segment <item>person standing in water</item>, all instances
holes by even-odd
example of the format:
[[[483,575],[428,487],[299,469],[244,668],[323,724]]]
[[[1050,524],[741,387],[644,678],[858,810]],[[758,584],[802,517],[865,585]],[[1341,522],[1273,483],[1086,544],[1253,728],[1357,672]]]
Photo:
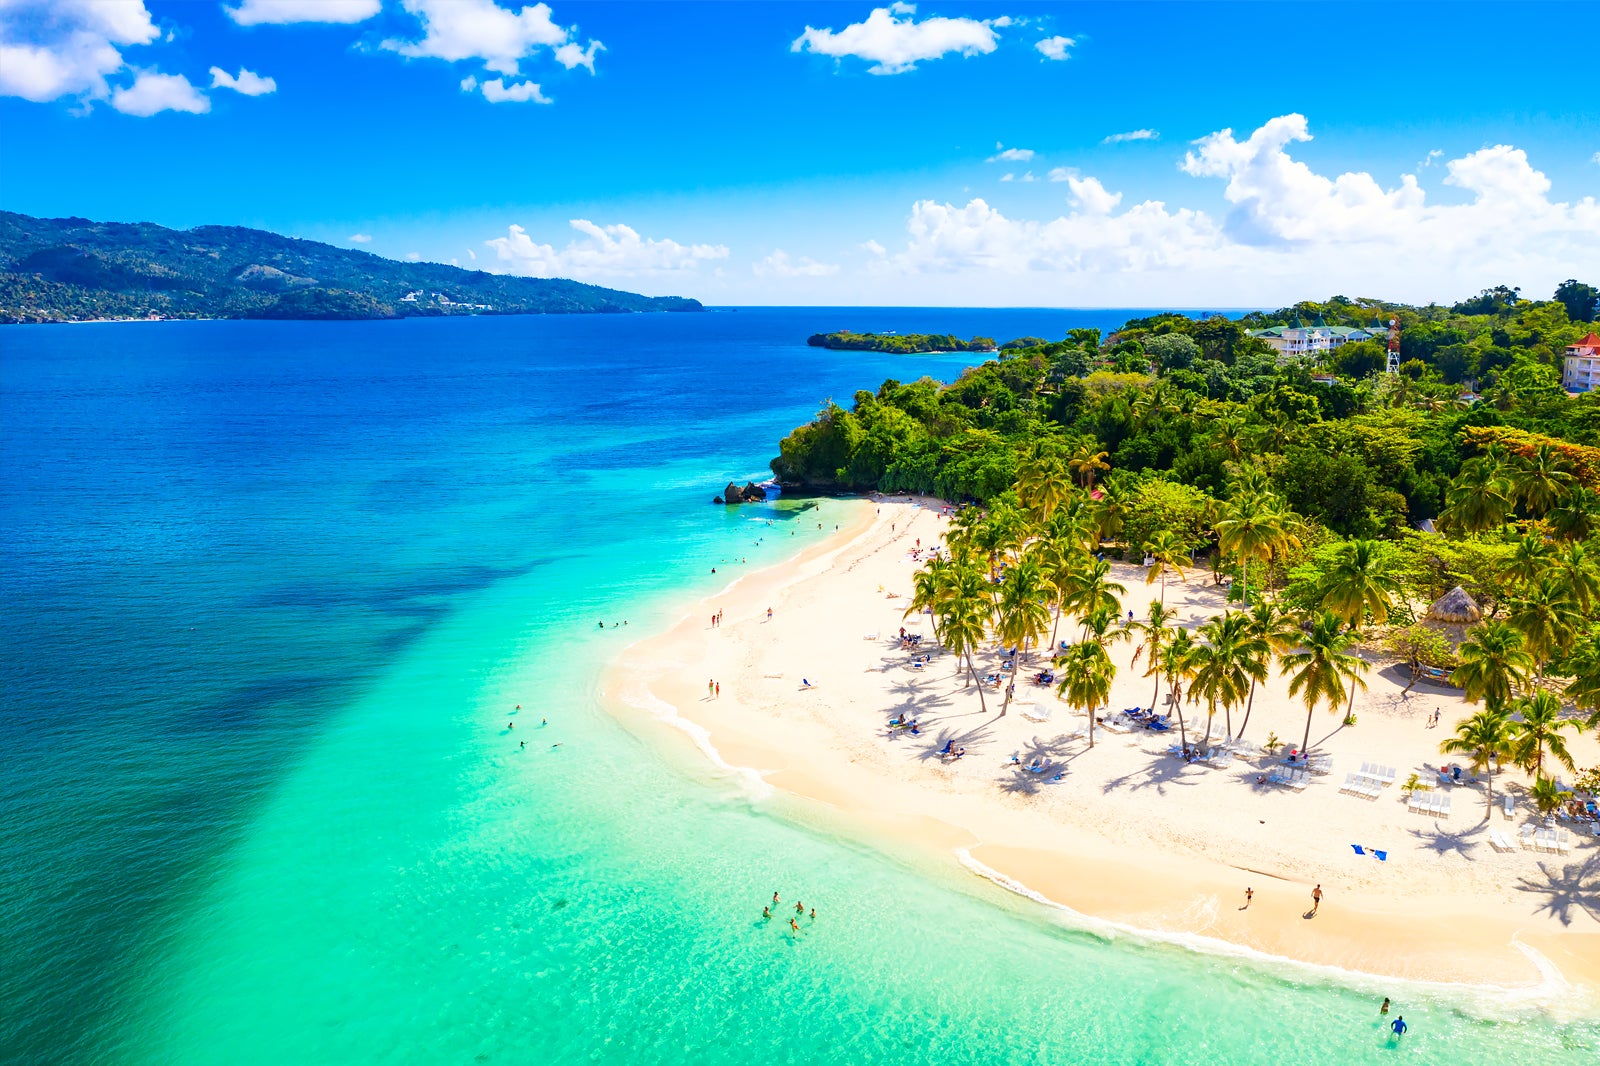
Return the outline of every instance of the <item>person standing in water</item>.
[[[763,918],[770,920],[772,916],[769,906],[763,906]]]
[[[1385,997],[1380,1007],[1380,1015],[1386,1015],[1388,1014],[1391,1002],[1389,997]]]
[[[1397,1015],[1396,1019],[1392,1022],[1390,1027],[1397,1039],[1403,1037],[1408,1028],[1404,1020],[1403,1015]]]
[[[801,931],[795,919],[791,918],[789,921],[792,930],[796,932]]]

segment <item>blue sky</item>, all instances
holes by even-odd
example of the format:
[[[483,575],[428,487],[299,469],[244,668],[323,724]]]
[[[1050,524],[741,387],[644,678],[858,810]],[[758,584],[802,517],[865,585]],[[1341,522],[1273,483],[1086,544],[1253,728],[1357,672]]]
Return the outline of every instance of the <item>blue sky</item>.
[[[1581,4],[952,3],[557,3],[524,7],[513,0],[0,0],[0,207],[40,215],[256,226],[376,252],[735,303],[856,303],[1099,306],[1270,304],[1339,293],[1446,301],[1503,281],[1542,295],[1568,275],[1600,282],[1600,111],[1577,85],[1592,7]]]

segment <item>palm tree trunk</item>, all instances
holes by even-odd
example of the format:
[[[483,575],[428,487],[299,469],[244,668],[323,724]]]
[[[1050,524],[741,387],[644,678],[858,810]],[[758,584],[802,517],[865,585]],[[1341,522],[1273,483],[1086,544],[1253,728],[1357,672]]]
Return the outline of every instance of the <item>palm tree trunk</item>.
[[[1052,659],[1059,649],[1057,638],[1062,612],[1059,602],[1056,608],[1054,622],[1051,635]]]
[[[1487,824],[1492,817],[1493,806],[1492,789],[1492,778],[1493,770],[1491,760],[1485,760],[1486,787],[1486,813],[1485,820]]]
[[[1161,681],[1161,675],[1159,671],[1154,671],[1155,681],[1155,687],[1153,692],[1150,710],[1153,716],[1156,707],[1159,694],[1159,688]]]
[[[1301,748],[1302,758],[1306,752],[1309,744],[1309,734],[1315,707],[1314,703],[1308,703],[1308,711],[1305,730]]]
[[[1239,731],[1238,738],[1242,739],[1244,733],[1247,728],[1250,715],[1253,705],[1253,696],[1256,685],[1256,680],[1252,678],[1248,696],[1246,712]]]
[[[1174,705],[1177,710],[1180,722],[1180,740],[1182,748],[1188,749],[1185,717],[1183,713],[1183,703],[1181,694],[1175,688],[1173,694]]]
[[[1226,731],[1227,737],[1231,740],[1234,735],[1231,723],[1231,704],[1224,704]]]
[[[1088,710],[1088,716],[1089,722],[1088,733],[1089,747],[1092,751],[1095,741],[1095,718],[1094,709],[1092,703]]]
[[[1242,558],[1241,587],[1241,602],[1243,609],[1248,610],[1248,555]]]
[[[1213,698],[1209,703],[1205,735],[1202,744],[1202,751],[1209,749],[1209,744],[1216,705],[1215,701]]]
[[[983,694],[983,687],[976,674],[970,650],[967,654],[967,658],[969,669],[969,675],[973,683],[978,684],[980,699],[980,706],[983,713],[986,713],[986,701]]]

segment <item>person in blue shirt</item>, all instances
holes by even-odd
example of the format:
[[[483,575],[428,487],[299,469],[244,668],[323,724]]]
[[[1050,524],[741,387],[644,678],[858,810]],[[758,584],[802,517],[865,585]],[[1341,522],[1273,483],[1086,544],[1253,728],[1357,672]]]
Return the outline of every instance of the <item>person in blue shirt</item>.
[[[1397,1038],[1403,1037],[1408,1028],[1404,1020],[1403,1015],[1399,1015],[1391,1024],[1392,1029]]]

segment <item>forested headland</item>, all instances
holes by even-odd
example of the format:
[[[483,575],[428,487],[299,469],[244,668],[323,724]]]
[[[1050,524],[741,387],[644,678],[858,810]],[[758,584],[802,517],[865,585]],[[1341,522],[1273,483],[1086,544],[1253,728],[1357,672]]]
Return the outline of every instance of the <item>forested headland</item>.
[[[363,319],[482,314],[591,313],[704,310],[698,301],[679,297],[648,297],[567,280],[514,277],[432,263],[392,261],[373,254],[241,227],[205,226],[179,231],[147,223],[99,223],[80,218],[44,219],[0,211],[0,323],[34,323],[158,317],[180,318]]]
[[[838,350],[862,350],[906,354],[945,352],[987,352],[996,350],[997,346],[992,338],[977,337],[964,341],[952,335],[930,334],[893,334],[859,333],[848,331],[813,334],[806,343],[810,346]]]
[[[1187,702],[1203,710],[1209,740],[1213,716],[1244,710],[1275,662],[1308,712],[1304,745],[1318,708],[1345,715],[1374,658],[1409,663],[1416,677],[1455,684],[1479,710],[1442,732],[1441,747],[1491,774],[1501,760],[1529,769],[1537,808],[1552,811],[1570,798],[1559,771],[1575,769],[1561,737],[1600,716],[1600,395],[1569,395],[1560,383],[1564,350],[1595,330],[1597,289],[1573,280],[1542,301],[1501,286],[1447,308],[1334,298],[1234,320],[1164,314],[1130,321],[1105,339],[1095,330],[1073,330],[1064,340],[1007,350],[949,383],[888,381],[844,407],[832,402],[784,439],[772,469],[783,482],[820,488],[922,493],[973,503],[952,520],[946,553],[917,573],[911,610],[929,610],[939,642],[968,662],[979,647],[1050,647],[1062,700],[1091,714],[1107,702],[1115,669],[1104,649],[1119,638],[1139,641],[1134,663],[1170,691],[1180,718]],[[1402,327],[1399,372],[1387,374],[1384,341],[1351,341],[1316,362],[1277,355],[1250,331],[1296,320],[1365,327],[1397,317]],[[1208,580],[1226,589],[1227,609],[1192,630],[1176,626],[1163,601],[1168,580]],[[1108,555],[1144,564],[1150,611],[1133,614],[1146,599],[1114,581]],[[1068,615],[1074,640],[1056,654],[1056,632]],[[1600,790],[1600,769],[1589,769],[1575,787]]]

